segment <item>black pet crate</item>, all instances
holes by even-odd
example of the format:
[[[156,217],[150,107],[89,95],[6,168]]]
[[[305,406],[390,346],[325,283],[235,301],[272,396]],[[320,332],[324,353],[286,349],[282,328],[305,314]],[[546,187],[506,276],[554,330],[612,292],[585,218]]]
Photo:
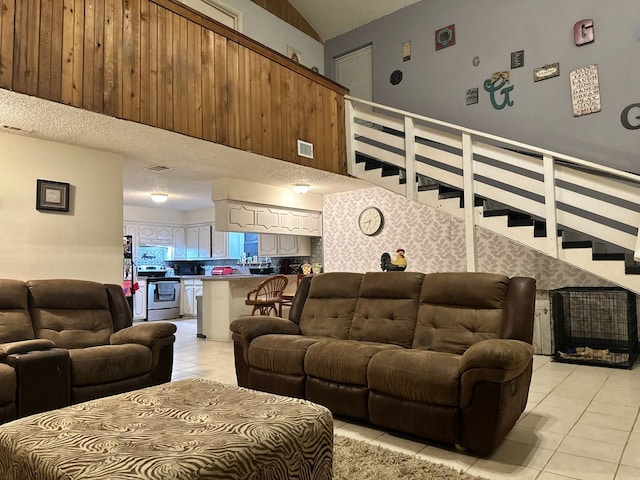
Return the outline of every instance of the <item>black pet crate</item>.
[[[551,322],[553,331],[552,346],[553,361],[620,368],[632,368],[637,358],[639,349],[637,326],[636,297],[634,293],[619,287],[568,287],[550,291]]]

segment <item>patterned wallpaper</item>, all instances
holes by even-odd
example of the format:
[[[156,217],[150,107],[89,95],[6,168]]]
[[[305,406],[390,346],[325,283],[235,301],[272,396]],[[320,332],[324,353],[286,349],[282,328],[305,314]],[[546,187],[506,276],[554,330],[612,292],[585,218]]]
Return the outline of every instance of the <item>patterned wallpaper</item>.
[[[344,271],[363,272],[380,270],[380,256],[387,251],[394,259],[396,248],[405,248],[408,265],[407,271],[434,272],[466,270],[464,225],[463,221],[425,205],[410,201],[402,196],[378,187],[329,195],[324,196],[323,215],[323,243],[324,271]],[[608,286],[612,284],[589,273],[558,260],[553,259],[487,230],[477,229],[477,251],[478,271],[501,273],[510,276],[527,276],[536,278],[538,290],[547,290],[569,286]],[[381,233],[370,238],[360,232],[357,223],[359,212],[367,206],[376,206],[384,213],[385,226]]]

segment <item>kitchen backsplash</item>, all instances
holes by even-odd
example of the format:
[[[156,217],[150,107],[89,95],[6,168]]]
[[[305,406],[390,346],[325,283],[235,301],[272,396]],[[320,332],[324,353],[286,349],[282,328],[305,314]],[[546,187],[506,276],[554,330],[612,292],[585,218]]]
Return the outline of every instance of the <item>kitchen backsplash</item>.
[[[134,260],[134,263],[139,266],[144,265],[163,265],[166,259],[168,250],[167,247],[149,246],[140,246],[138,249],[137,256]]]

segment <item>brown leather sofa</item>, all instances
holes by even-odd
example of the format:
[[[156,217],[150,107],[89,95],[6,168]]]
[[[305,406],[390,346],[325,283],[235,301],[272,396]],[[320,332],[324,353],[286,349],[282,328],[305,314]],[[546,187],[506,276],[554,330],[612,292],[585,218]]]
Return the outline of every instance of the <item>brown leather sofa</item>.
[[[334,414],[367,421],[381,427],[440,442],[455,444],[482,455],[492,452],[511,429],[526,406],[532,372],[533,350],[531,345],[534,319],[535,283],[534,279],[485,273],[441,273],[425,274],[409,272],[340,273],[336,272],[303,279],[294,298],[288,319],[272,317],[245,317],[234,320],[231,325],[238,385],[308,400],[327,406]]]
[[[56,279],[23,281],[0,278],[0,422],[67,405],[171,381],[175,325],[167,322],[133,325],[130,310],[120,286],[80,280]]]

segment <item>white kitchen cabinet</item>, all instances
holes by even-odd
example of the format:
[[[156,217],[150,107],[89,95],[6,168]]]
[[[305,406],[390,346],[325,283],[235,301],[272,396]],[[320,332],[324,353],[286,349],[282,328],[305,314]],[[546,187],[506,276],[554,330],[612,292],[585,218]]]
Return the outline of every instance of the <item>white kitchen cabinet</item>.
[[[146,317],[147,293],[147,280],[142,280],[138,279],[139,289],[134,293],[133,302],[133,319],[138,320],[144,320]]]
[[[138,245],[164,245],[169,246],[173,244],[173,225],[137,223],[138,237]]]
[[[212,226],[209,224],[205,225],[198,225],[198,258],[211,258],[212,254]]]
[[[182,285],[181,306],[180,311],[181,315],[190,316],[195,316],[197,313],[197,306],[196,297],[202,294],[202,281],[198,279],[182,279]]]
[[[211,242],[212,248],[212,258],[220,259],[224,259],[229,258],[228,253],[228,232],[217,232],[214,227],[212,230],[212,238]]]
[[[173,260],[183,260],[187,258],[187,254],[186,231],[184,227],[173,226]]]
[[[258,254],[262,257],[289,256],[308,256],[311,254],[310,243],[310,237],[290,235],[264,234],[259,234],[259,245]]]

